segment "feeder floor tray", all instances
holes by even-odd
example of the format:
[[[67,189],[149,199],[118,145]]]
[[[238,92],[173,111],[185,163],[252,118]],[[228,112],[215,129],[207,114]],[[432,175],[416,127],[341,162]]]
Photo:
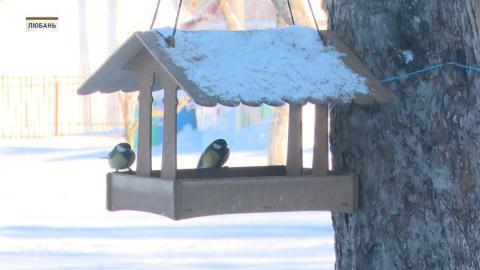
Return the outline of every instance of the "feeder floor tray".
[[[311,176],[311,169],[304,168],[302,176],[287,176],[285,166],[267,166],[265,167],[246,167],[211,169],[185,169],[177,170],[177,179],[173,180],[160,178],[161,171],[153,171],[150,178],[138,176],[133,172],[108,173],[107,178],[107,207],[109,211],[126,210],[134,210],[155,213],[177,220],[202,216],[239,213],[296,211],[316,211],[320,210],[349,213],[354,212],[357,208],[358,179],[354,174],[338,175],[331,175],[323,177]]]

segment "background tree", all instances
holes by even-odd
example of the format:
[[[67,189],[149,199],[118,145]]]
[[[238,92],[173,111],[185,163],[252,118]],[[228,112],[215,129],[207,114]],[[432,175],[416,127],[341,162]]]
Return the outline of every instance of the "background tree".
[[[244,0],[217,0],[217,4],[223,15],[227,23],[228,29],[233,30],[242,30],[246,28],[246,24],[244,14]],[[249,125],[257,123],[260,121],[261,113],[261,108],[250,107],[240,104],[236,110],[236,126],[237,130]]]
[[[241,30],[245,29],[245,22],[243,16],[243,12],[237,11],[239,10],[234,10],[229,0],[218,0],[217,4],[222,12],[223,16],[224,16],[227,23],[229,29],[232,30]],[[236,0],[234,1],[235,7],[241,4],[236,3],[238,2],[243,2],[243,0]]]
[[[341,172],[354,171],[360,178],[360,211],[353,214],[332,214],[336,240],[337,269],[480,269],[480,115],[479,98],[480,86],[479,73],[449,66],[442,69],[386,84],[394,100],[391,104],[382,106],[337,105],[332,111],[331,145],[333,157],[334,170]],[[393,74],[413,71],[430,65],[452,61],[468,64],[478,64],[479,50],[478,26],[475,21],[480,15],[475,12],[475,1],[399,0],[376,1],[362,0],[330,0],[328,4],[330,15],[330,27],[360,58],[365,65],[380,79]]]
[[[117,20],[117,11],[118,5],[117,0],[108,0],[107,5],[107,31],[106,35],[107,41],[107,55],[111,55],[117,47],[117,37],[118,33],[117,28],[118,23]],[[125,105],[121,97],[122,96],[121,91],[116,94],[107,96],[107,107],[109,108],[107,112],[107,121],[110,123],[114,123],[116,124],[120,122],[117,107],[120,100],[120,108],[122,108],[122,114],[125,114],[123,109]],[[125,130],[126,138],[128,143],[133,141],[129,140],[129,135],[126,129]],[[125,120],[125,115],[123,115],[124,123],[124,127],[126,128]],[[127,117],[126,119],[128,120],[131,118]]]
[[[78,12],[78,31],[79,43],[80,69],[81,75],[86,77],[90,75],[90,65],[88,49],[87,31],[86,12],[86,0],[77,0]],[[91,125],[91,97],[89,96],[82,97],[83,101],[83,119],[86,130],[88,132]]]
[[[288,106],[284,106],[280,107],[274,107],[273,112],[272,125],[270,129],[268,151],[268,164],[273,165],[280,165],[285,164],[286,160],[287,137],[288,133]],[[291,0],[292,10],[296,25],[312,26],[313,22],[309,16],[302,0]],[[284,27],[292,24],[292,22],[288,7],[287,0],[272,0],[272,2],[277,11],[277,27]]]

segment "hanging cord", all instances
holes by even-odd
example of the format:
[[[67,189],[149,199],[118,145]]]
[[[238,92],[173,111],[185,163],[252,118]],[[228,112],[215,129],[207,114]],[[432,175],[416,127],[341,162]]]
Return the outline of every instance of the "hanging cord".
[[[179,3],[179,5],[177,11],[174,27],[173,31],[171,36],[167,37],[166,41],[169,46],[171,47],[175,47],[175,42],[174,37],[176,33],[178,22],[180,12],[182,5],[183,0],[180,0]]]
[[[158,11],[161,0],[158,0],[157,3],[153,18],[149,29],[151,30],[152,29],[157,16]]]
[[[408,73],[388,77],[380,81],[380,83],[385,83],[394,81],[407,78],[425,72],[443,68],[444,67],[452,65],[453,66],[467,70],[471,70],[473,71],[480,72],[480,68],[479,66],[471,65],[466,65],[462,64],[452,61],[446,63],[433,65],[427,67]]]
[[[320,38],[321,39],[324,46],[327,46],[327,42],[325,38],[322,34],[320,30],[317,22],[315,16],[310,0],[307,0],[312,17],[318,34]]]
[[[172,37],[174,37],[176,33],[178,22],[180,12],[182,5],[183,0],[180,0],[179,3],[179,5],[177,11],[174,27],[172,35]]]
[[[292,22],[292,25],[295,25],[294,15],[293,14],[291,6],[290,0],[287,0],[287,3],[289,10]]]

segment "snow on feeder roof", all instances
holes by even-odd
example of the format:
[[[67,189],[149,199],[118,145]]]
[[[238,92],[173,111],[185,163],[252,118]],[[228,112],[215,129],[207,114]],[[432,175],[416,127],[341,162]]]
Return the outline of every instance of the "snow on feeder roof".
[[[358,59],[336,36],[333,32],[322,31],[328,42],[326,47],[320,42],[317,31],[306,27],[293,26],[285,28],[241,31],[214,30],[188,31],[178,30],[175,37],[175,47],[169,47],[164,39],[173,31],[170,27],[135,33],[90,77],[79,87],[78,94],[89,94],[99,91],[105,93],[119,91],[135,91],[141,88],[135,70],[129,70],[126,66],[137,58],[144,49],[157,64],[159,68],[189,94],[198,105],[213,106],[218,103],[229,106],[235,106],[241,103],[252,106],[257,106],[263,103],[278,106],[286,102],[292,104],[303,104],[307,101],[318,104],[333,102],[354,102],[364,104],[375,102],[383,103],[389,100],[388,93]],[[158,79],[154,89],[162,89]]]

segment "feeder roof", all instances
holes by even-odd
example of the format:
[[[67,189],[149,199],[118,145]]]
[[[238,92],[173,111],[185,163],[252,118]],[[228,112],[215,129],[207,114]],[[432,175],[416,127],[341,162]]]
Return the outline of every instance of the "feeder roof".
[[[171,27],[135,33],[89,78],[79,87],[78,94],[89,94],[99,91],[105,93],[119,91],[134,91],[140,89],[135,70],[130,70],[124,67],[138,56],[144,48],[150,56],[166,74],[198,104],[212,107],[218,103],[229,106],[235,106],[241,103],[251,106],[257,106],[263,103],[278,106],[286,102],[294,104],[303,104],[308,101],[316,104],[332,102],[337,103],[345,103],[353,101],[362,104],[377,102],[382,103],[389,101],[390,97],[387,92],[351,51],[339,40],[333,32],[322,31],[328,46],[324,46],[315,30],[307,27],[292,26],[285,28],[239,31],[215,30],[187,31],[177,30],[175,37],[175,47],[169,47],[165,41],[166,37],[172,33]],[[161,84],[156,84],[153,89],[162,89]]]

